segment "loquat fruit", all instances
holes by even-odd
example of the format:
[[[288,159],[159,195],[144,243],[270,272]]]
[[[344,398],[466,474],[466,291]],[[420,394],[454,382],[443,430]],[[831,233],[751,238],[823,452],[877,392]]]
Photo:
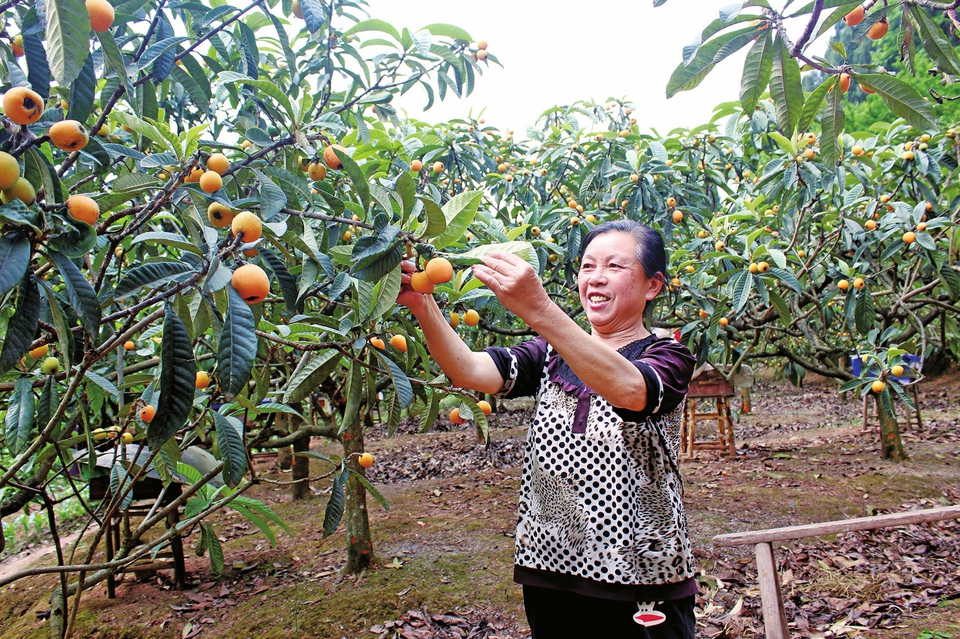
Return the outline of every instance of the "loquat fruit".
[[[222,176],[226,172],[230,169],[230,161],[221,153],[217,152],[209,155],[206,162],[207,169]]]
[[[85,195],[72,195],[67,199],[66,204],[69,214],[72,218],[86,223],[92,225],[96,223],[100,215],[100,209],[98,203],[90,197]]]
[[[156,410],[152,405],[147,405],[142,408],[139,412],[139,417],[142,422],[146,423],[150,423],[154,418],[156,414]]]
[[[0,151],[0,190],[8,189],[14,186],[21,175],[19,163],[15,157],[5,152]]]
[[[61,150],[69,152],[76,151],[83,149],[88,142],[89,138],[87,133],[83,128],[81,123],[75,120],[63,120],[53,124],[50,128],[48,133],[54,146]]]
[[[24,125],[31,124],[39,120],[43,113],[44,107],[43,100],[39,94],[26,87],[13,87],[6,92],[3,97],[3,108],[5,116],[15,124]]]
[[[230,208],[218,202],[213,202],[208,206],[207,215],[209,220],[214,227],[223,228],[230,226],[234,218],[234,213]]]
[[[404,335],[397,334],[391,337],[390,342],[391,346],[392,346],[401,352],[407,352],[408,346]]]
[[[233,287],[248,304],[254,304],[262,301],[268,296],[270,285],[269,279],[264,270],[255,264],[246,264],[234,270],[231,280],[231,284]]]
[[[41,372],[45,375],[55,375],[60,369],[60,363],[58,359],[54,357],[46,357],[41,364]]]
[[[424,269],[427,277],[433,284],[440,284],[449,282],[453,276],[453,267],[449,260],[441,257],[437,257],[428,261]]]
[[[346,155],[346,149],[339,145],[330,145],[325,148],[323,154],[323,159],[328,167],[335,170],[339,170],[343,168],[342,162],[336,153],[337,149]]]
[[[205,171],[199,180],[199,185],[204,192],[210,194],[214,193],[222,188],[223,182],[220,174],[212,170]]]
[[[424,294],[433,294],[436,284],[432,283],[424,271],[419,271],[411,274],[410,284],[414,291]]]
[[[327,176],[327,167],[323,164],[310,162],[306,169],[309,177],[316,182],[322,181]]]
[[[242,211],[234,216],[231,222],[231,228],[234,235],[241,236],[244,243],[256,242],[262,235],[262,222],[254,213],[247,211]]]
[[[15,182],[13,186],[7,189],[0,191],[0,201],[5,204],[14,199],[18,199],[28,206],[32,204],[36,198],[36,193],[35,189],[31,183],[23,177],[19,177]]]
[[[89,15],[91,27],[95,32],[101,32],[109,30],[115,18],[115,11],[112,5],[106,0],[86,0],[85,4]]]
[[[27,352],[33,358],[38,360],[43,357],[47,355],[49,351],[49,346],[45,344]]]

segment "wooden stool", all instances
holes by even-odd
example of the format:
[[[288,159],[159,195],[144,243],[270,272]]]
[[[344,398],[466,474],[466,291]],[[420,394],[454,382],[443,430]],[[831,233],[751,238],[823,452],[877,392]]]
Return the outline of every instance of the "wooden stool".
[[[681,438],[681,458],[694,458],[697,450],[716,450],[720,455],[735,456],[735,438],[729,403],[729,396],[715,396],[713,397],[688,397],[683,422]],[[715,422],[717,430],[715,439],[697,440],[696,435],[697,422]],[[702,405],[704,401],[713,402],[713,410],[702,412],[698,411],[698,404]]]
[[[169,504],[181,494],[180,484],[172,483],[165,492],[163,483],[155,471],[150,470],[146,477],[134,484],[132,500],[127,510],[116,514],[105,522],[106,560],[112,561],[121,545],[122,529],[130,530],[130,517],[146,517],[154,508],[157,498],[163,495],[157,508],[161,508]],[[116,576],[126,572],[142,572],[169,569],[173,569],[176,588],[180,591],[186,587],[186,572],[182,538],[178,534],[166,543],[161,551],[150,558],[139,561],[107,577],[107,596],[111,599],[115,597]],[[89,496],[92,502],[110,498],[109,475],[104,473],[98,473],[89,480]],[[179,523],[181,508],[176,508],[169,513],[166,520],[167,530]]]
[[[115,598],[116,576],[120,574],[172,569],[174,573],[174,582],[177,589],[182,591],[186,586],[186,570],[182,539],[179,535],[175,535],[166,545],[165,549],[149,558],[134,563],[107,577],[107,595],[109,599]],[[148,515],[154,504],[148,501],[141,504],[132,503],[126,511],[110,518],[106,523],[106,557],[108,562],[112,561],[121,542],[121,525],[129,526],[129,519],[133,516],[143,517]],[[180,521],[179,508],[171,510],[166,519],[167,529],[174,527]]]

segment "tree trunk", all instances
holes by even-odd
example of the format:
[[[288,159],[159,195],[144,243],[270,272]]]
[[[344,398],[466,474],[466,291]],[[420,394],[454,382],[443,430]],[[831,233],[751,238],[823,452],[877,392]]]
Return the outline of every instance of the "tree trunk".
[[[882,394],[874,394],[880,430],[882,455],[882,459],[897,462],[902,462],[908,460],[901,438],[898,422],[895,415],[887,411],[882,400]]]
[[[284,446],[276,449],[278,470],[284,471],[292,469],[293,459],[292,451],[290,446]],[[284,413],[281,413],[276,415],[275,426],[282,436],[289,435],[292,431],[291,424],[292,416]]]
[[[293,501],[307,499],[311,494],[308,479],[310,475],[309,467],[310,458],[308,457],[293,455],[292,480],[304,480],[291,484],[291,497]],[[293,447],[294,453],[301,452],[309,450],[310,437],[306,436],[294,442]]]
[[[366,491],[361,482],[351,473],[346,485],[344,518],[347,537],[347,559],[344,574],[357,574],[369,567],[374,560],[374,556],[366,502]],[[351,469],[359,473],[365,473],[365,469],[359,466],[355,455],[364,452],[364,427],[359,418],[343,433],[342,440],[345,457],[350,460],[348,464]],[[372,419],[368,411],[363,418],[363,424],[372,427]]]

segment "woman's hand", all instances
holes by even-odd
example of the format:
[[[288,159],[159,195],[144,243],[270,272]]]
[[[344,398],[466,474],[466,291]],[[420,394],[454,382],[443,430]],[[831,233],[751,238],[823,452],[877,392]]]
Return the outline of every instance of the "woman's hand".
[[[405,260],[401,262],[401,287],[397,299],[397,303],[408,308],[415,316],[419,317],[420,315],[429,304],[432,299],[432,295],[420,293],[414,290],[410,283],[412,274],[416,272],[416,266],[414,262],[409,260]]]
[[[531,326],[537,318],[542,316],[545,310],[553,305],[532,266],[519,257],[505,252],[495,251],[483,259],[483,264],[473,265],[473,272],[497,297],[501,304]]]

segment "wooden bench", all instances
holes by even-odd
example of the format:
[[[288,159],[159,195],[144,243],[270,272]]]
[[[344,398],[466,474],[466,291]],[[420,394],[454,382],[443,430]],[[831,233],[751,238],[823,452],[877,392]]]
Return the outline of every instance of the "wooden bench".
[[[681,432],[680,459],[689,459],[695,457],[698,450],[712,450],[721,455],[735,456],[735,439],[729,401],[735,394],[734,386],[712,367],[706,367],[696,374],[689,385]],[[708,423],[715,426],[717,434],[704,438],[697,438],[697,423]],[[705,404],[708,410],[702,410]]]
[[[713,537],[713,543],[722,547],[731,547],[754,543],[766,639],[790,639],[772,542],[864,530],[871,530],[889,527],[909,525],[960,518],[960,506],[946,507],[794,526],[758,531],[725,534]]]

